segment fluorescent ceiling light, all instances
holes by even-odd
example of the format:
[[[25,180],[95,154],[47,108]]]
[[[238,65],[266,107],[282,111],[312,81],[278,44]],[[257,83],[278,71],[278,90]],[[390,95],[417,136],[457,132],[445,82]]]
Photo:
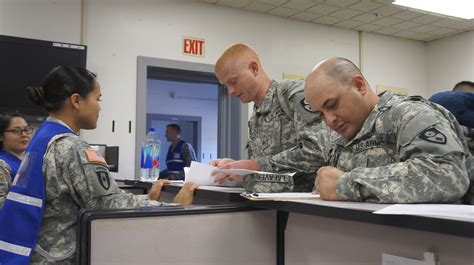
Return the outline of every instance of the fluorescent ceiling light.
[[[474,1],[470,0],[395,0],[393,4],[435,13],[466,19],[474,19]]]

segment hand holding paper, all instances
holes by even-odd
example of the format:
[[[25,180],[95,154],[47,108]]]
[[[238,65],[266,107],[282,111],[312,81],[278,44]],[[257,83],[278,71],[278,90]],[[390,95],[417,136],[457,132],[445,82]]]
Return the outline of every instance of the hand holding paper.
[[[185,182],[191,181],[197,184],[204,186],[221,186],[238,187],[242,187],[242,180],[238,180],[228,181],[221,183],[214,183],[214,177],[210,174],[218,167],[213,167],[213,166],[192,161],[191,166],[189,170],[185,175]]]
[[[212,176],[214,176],[214,181],[218,183],[223,183],[229,180],[231,181],[238,180],[243,181],[243,175],[251,174],[253,173],[248,173],[234,174],[233,172],[223,171],[221,170],[260,170],[260,165],[258,161],[254,159],[252,160],[240,160],[236,161],[228,162],[219,166],[219,169],[212,172]]]

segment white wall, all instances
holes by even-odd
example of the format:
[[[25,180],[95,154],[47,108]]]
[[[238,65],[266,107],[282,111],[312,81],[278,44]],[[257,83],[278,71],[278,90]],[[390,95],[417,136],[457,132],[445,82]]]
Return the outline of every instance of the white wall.
[[[418,95],[427,96],[426,85],[426,55],[424,42],[398,38],[364,32],[361,37],[361,53],[362,71],[374,91],[377,85],[382,85],[410,89],[410,95]]]
[[[81,34],[81,0],[0,0],[0,34],[19,37],[75,43],[79,43]]]
[[[255,47],[261,54],[262,62],[270,76],[280,80],[283,72],[305,74],[318,62],[324,58],[336,55],[348,57],[358,63],[358,36],[357,32],[289,20],[281,18],[187,1],[114,1],[113,5],[108,0],[91,0],[88,5],[86,18],[88,26],[85,32],[86,43],[89,48],[88,65],[91,70],[98,72],[98,77],[103,89],[103,109],[97,130],[86,133],[87,139],[113,145],[120,144],[120,177],[133,178],[134,167],[133,163],[134,153],[135,130],[128,134],[128,120],[135,121],[136,74],[137,70],[136,59],[138,55],[169,59],[213,64],[224,48],[235,42],[245,42]],[[181,41],[183,36],[199,37],[206,39],[206,58],[185,57],[181,52]],[[110,133],[110,120],[116,120],[116,133]]]
[[[147,113],[154,114],[168,114],[173,115],[196,116],[201,117],[201,153],[196,153],[197,156],[201,158],[203,163],[207,163],[211,156],[214,160],[217,155],[217,116],[218,108],[217,99],[218,95],[217,92],[218,87],[216,84],[196,83],[190,83],[167,81],[148,79],[147,84]],[[167,151],[169,144],[163,144],[162,150]],[[174,98],[170,97],[170,93],[174,93]],[[198,147],[194,146],[196,152]],[[164,132],[157,132],[162,135]],[[183,139],[188,141],[191,139]],[[204,153],[204,160],[202,158]]]
[[[468,32],[452,36],[448,38],[438,40],[427,43],[427,87],[430,95],[442,91],[451,90],[456,83],[463,80],[472,81],[474,80],[474,31]]]
[[[264,67],[271,77],[281,81],[283,72],[297,74],[307,74],[315,64],[323,59],[334,56],[346,57],[359,65],[359,32],[330,27],[211,5],[196,3],[190,0],[173,1],[159,0],[88,0],[85,8],[84,21],[84,44],[88,45],[88,68],[98,73],[98,78],[102,85],[103,100],[98,129],[83,133],[88,141],[120,146],[120,178],[133,178],[135,149],[135,121],[137,56],[144,56],[213,64],[224,48],[235,42],[244,42],[254,46],[259,53]],[[442,58],[431,64],[434,54],[451,52],[449,48],[439,49],[437,42],[429,43],[427,56],[425,43],[371,34],[362,34],[362,54],[363,70],[374,89],[377,84],[411,88],[413,94],[428,96],[427,82],[443,83],[434,79],[438,77],[451,85],[451,81],[430,67],[446,60]],[[0,34],[79,43],[81,39],[81,0],[0,0]],[[181,41],[183,36],[199,37],[206,39],[206,57],[202,58],[184,56],[181,52]],[[460,69],[467,68],[472,77],[472,39],[472,34],[453,42],[463,47],[467,54]],[[115,120],[115,133],[111,132],[111,120]],[[128,121],[132,121],[132,133],[128,132]],[[455,80],[468,79],[456,76]]]

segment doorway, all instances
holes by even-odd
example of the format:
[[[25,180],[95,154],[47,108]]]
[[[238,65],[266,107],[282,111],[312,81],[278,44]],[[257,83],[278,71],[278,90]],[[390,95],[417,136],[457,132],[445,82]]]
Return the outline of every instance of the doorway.
[[[247,127],[248,117],[248,108],[246,104],[240,104],[237,98],[229,96],[226,88],[219,84],[214,72],[214,65],[138,56],[137,61],[138,68],[137,75],[136,147],[135,158],[135,179],[139,176],[140,149],[147,130],[153,122],[147,120],[150,115],[171,115],[171,119],[161,121],[162,123],[156,121],[156,126],[164,126],[165,122],[174,121],[173,117],[179,120],[179,116],[201,118],[201,124],[200,128],[196,121],[183,125],[193,132],[193,126],[201,132],[186,137],[195,138],[197,160],[206,163],[215,158],[226,157],[237,159],[246,157],[244,148],[248,135]],[[165,151],[165,139],[162,143],[161,152]],[[161,129],[156,128],[159,136]],[[167,157],[160,156],[162,161]],[[164,130],[160,133],[164,135]]]

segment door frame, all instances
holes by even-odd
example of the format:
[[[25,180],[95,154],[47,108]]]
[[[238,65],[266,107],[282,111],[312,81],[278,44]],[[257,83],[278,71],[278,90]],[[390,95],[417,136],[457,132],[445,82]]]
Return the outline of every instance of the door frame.
[[[157,79],[162,79],[162,75],[169,76],[176,81],[181,81],[180,72],[184,72],[194,77],[190,79],[183,77],[185,81],[213,83],[219,85],[218,94],[218,136],[217,157],[229,157],[237,160],[246,157],[245,152],[245,147],[248,136],[248,104],[241,104],[236,97],[231,96],[219,83],[214,73],[214,65],[210,64],[199,63],[141,56],[137,56],[137,83],[136,106],[135,147],[135,179],[139,179],[140,159],[140,153],[141,144],[145,137],[146,133],[146,120],[147,108],[146,104],[147,88],[147,80],[149,77],[149,69],[153,69],[161,71],[160,76],[150,76]]]

